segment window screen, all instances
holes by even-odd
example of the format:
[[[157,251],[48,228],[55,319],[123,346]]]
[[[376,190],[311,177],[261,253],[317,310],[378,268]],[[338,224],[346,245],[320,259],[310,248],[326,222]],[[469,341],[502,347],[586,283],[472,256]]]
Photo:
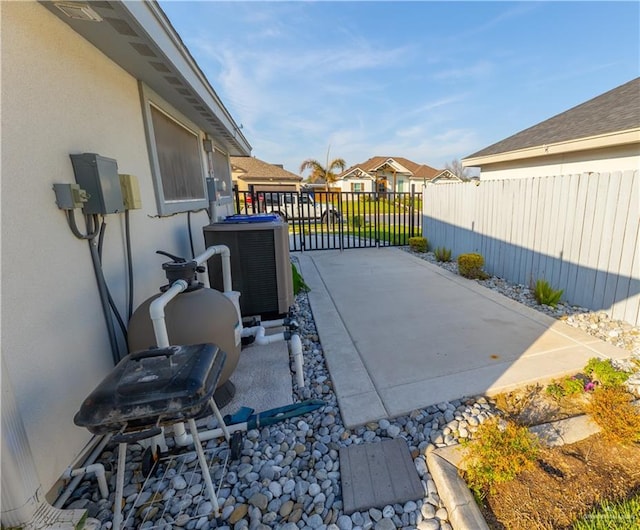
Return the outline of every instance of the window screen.
[[[153,106],[150,106],[154,138],[164,197],[167,202],[178,201],[201,200],[205,198],[204,181],[198,136]]]
[[[216,187],[217,192],[222,196],[231,196],[231,175],[229,162],[227,156],[224,152],[214,149],[213,154],[213,170]]]

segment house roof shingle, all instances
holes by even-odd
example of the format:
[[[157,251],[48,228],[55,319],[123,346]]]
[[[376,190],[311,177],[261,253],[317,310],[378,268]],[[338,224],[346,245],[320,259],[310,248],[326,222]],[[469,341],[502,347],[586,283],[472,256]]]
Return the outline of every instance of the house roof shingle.
[[[640,127],[640,76],[622,85],[540,123],[489,146],[466,157],[467,159],[504,153],[550,144],[585,138],[632,129]]]
[[[403,157],[375,156],[363,162],[352,166],[340,174],[339,178],[358,168],[366,172],[370,172],[375,170],[389,160],[392,160],[398,163],[410,171],[413,177],[430,180],[442,172],[443,170],[433,168],[425,164],[419,164]]]
[[[281,166],[270,164],[254,157],[247,157],[231,156],[230,161],[233,169],[241,170],[244,174],[238,178],[263,179],[276,179],[280,181],[293,181],[298,182],[302,181],[302,177],[285,169]]]

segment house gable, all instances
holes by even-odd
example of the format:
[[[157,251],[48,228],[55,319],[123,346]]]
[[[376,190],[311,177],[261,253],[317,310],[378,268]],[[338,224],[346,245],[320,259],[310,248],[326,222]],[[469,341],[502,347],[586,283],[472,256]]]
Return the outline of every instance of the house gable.
[[[531,127],[472,154],[462,160],[464,166],[480,166],[512,162],[539,157],[548,157],[570,153],[576,153],[567,160],[578,160],[581,152],[589,152],[599,149],[609,149],[632,145],[640,142],[640,77]],[[633,156],[634,150],[623,150],[623,156]],[[566,160],[558,159],[559,164]]]

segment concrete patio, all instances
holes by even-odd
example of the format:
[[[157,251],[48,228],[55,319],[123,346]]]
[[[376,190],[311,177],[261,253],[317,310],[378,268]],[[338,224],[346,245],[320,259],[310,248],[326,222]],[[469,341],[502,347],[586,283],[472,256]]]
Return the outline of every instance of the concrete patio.
[[[534,382],[545,382],[580,370],[592,356],[625,358],[628,352],[605,343],[598,339],[483,287],[476,282],[458,276],[396,248],[346,250],[297,253],[301,273],[311,289],[309,299],[345,426],[352,427],[371,421],[399,416],[436,403],[479,394],[492,395]]]

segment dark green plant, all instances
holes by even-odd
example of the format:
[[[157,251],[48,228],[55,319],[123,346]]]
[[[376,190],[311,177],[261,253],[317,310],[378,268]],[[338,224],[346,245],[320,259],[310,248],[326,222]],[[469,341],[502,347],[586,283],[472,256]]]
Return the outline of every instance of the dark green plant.
[[[488,277],[487,273],[482,270],[484,263],[484,259],[482,255],[478,253],[468,253],[459,255],[457,260],[459,273],[464,277],[472,279],[485,279]]]
[[[467,449],[464,459],[466,466],[464,477],[467,483],[477,496],[481,498],[488,492],[492,492],[495,484],[512,480],[521,472],[532,468],[539,454],[539,443],[536,437],[530,433],[527,427],[518,425],[514,422],[501,420],[494,416],[481,424],[476,432],[472,441],[463,443]]]
[[[434,250],[434,254],[436,261],[441,262],[450,262],[452,253],[451,249],[448,249],[444,247],[438,247]]]
[[[293,290],[295,295],[299,294],[301,292],[306,292],[310,291],[310,289],[297,269],[294,263],[291,263],[292,271],[293,286]]]
[[[536,283],[534,289],[534,296],[538,304],[545,305],[555,308],[560,300],[564,290],[554,290],[546,280],[540,279]]]
[[[620,386],[624,384],[630,376],[630,373],[617,369],[611,362],[611,360],[607,359],[591,358],[588,362],[584,369],[585,374],[586,374],[597,381],[604,386]]]
[[[422,237],[411,237],[408,242],[410,247],[412,251],[424,253],[428,251],[429,247],[427,238]]]

